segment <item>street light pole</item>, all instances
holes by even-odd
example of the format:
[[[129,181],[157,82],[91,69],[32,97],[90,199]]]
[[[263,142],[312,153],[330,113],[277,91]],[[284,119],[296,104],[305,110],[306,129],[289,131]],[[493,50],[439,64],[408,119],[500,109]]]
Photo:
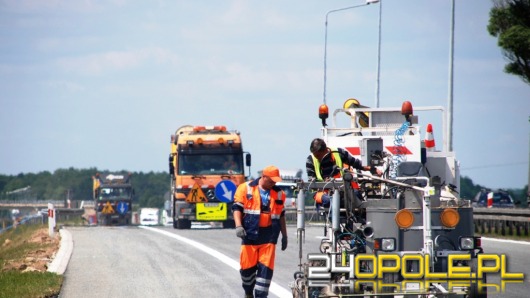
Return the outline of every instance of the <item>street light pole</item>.
[[[331,10],[326,13],[325,24],[325,37],[324,58],[324,76],[323,99],[323,103],[326,104],[326,92],[327,72],[327,36],[328,22],[328,18],[330,14],[335,12],[342,11],[355,8],[369,5],[375,3],[377,3],[381,0],[366,0],[366,3],[358,5]]]
[[[448,147],[449,152],[453,151],[453,140],[452,142],[453,134],[453,78],[454,44],[454,38],[455,16],[455,0],[451,0],[451,14],[450,37],[450,54],[449,61],[450,59],[449,68],[449,79],[448,102],[448,111],[447,115],[448,119],[448,129],[447,133]]]
[[[380,70],[381,50],[381,30],[382,10],[382,4],[383,0],[380,0],[379,6],[379,10],[378,31],[378,48],[377,69],[376,90],[376,98],[375,107],[377,108],[379,107],[380,97],[379,99],[380,91]]]

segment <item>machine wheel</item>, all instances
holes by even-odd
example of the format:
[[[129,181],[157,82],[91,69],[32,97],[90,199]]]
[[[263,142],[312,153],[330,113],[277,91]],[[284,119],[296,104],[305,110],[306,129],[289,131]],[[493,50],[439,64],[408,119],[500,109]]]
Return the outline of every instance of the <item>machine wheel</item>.
[[[191,227],[191,221],[186,219],[178,219],[176,223],[176,228],[179,229],[190,229]]]
[[[100,214],[99,216],[98,214],[98,221],[99,225],[104,226],[108,226],[109,224],[109,220],[108,216],[104,214]]]
[[[393,284],[397,283],[398,279],[398,277],[397,273],[388,273],[383,275],[383,279],[382,280],[384,284],[392,285]],[[381,292],[385,294],[381,296],[374,296],[377,297],[391,298],[395,296],[388,294],[389,293],[393,293],[395,289],[392,287],[382,287]],[[387,263],[390,261],[383,261],[384,265],[388,266],[391,264]]]
[[[472,283],[469,289],[469,292],[467,296],[471,298],[487,298],[487,287],[479,288],[478,284],[479,280],[478,277],[476,280],[472,281]],[[477,273],[477,269],[478,265],[477,262],[477,257],[472,260],[471,272]],[[481,280],[482,284],[486,284],[487,283],[487,279],[485,274],[484,274]]]

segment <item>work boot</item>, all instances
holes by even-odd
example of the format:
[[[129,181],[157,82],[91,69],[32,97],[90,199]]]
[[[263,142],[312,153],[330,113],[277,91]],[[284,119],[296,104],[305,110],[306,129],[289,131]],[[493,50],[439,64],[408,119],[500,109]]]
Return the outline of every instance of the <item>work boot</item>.
[[[245,294],[245,296],[243,297],[248,298],[254,298],[253,294]]]

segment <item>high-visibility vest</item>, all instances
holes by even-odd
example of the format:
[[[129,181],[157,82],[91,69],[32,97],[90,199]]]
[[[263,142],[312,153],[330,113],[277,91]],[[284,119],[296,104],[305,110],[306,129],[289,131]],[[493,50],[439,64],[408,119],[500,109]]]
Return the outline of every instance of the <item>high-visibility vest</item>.
[[[339,153],[336,148],[328,148],[331,152],[331,156],[333,161],[334,161],[336,166],[341,170],[333,178],[341,178],[343,174],[343,163]],[[324,180],[321,174],[320,165],[320,161],[312,154],[313,163],[315,168],[315,172],[317,181],[322,181]],[[315,202],[322,205],[322,197],[324,194],[328,194],[328,191],[318,191],[314,196]],[[352,188],[359,189],[359,185],[355,181],[351,181]]]
[[[270,202],[268,211],[263,211],[262,206],[260,192],[257,180],[246,182],[246,200],[243,205],[243,218],[242,223],[247,235],[247,239],[254,240],[258,239],[258,232],[260,227],[268,227],[272,226],[272,230],[274,234],[279,235],[280,231],[280,218],[284,207],[285,197],[282,190],[276,191],[273,189],[270,190]]]
[[[341,158],[336,148],[327,148],[331,151],[331,155],[332,159],[340,170],[340,172],[334,176],[334,178],[338,178],[342,177],[343,167],[342,159]],[[315,168],[315,172],[317,181],[322,181],[324,180],[321,174],[320,163],[320,161],[312,154],[313,163]]]

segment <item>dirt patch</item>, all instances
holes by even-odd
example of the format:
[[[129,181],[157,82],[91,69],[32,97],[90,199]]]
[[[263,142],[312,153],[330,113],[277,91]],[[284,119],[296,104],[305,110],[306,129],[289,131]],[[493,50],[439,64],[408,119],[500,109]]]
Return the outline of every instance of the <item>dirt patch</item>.
[[[47,271],[49,265],[55,256],[60,246],[60,237],[58,232],[53,238],[48,235],[48,229],[39,229],[27,240],[24,241],[27,243],[36,243],[40,247],[27,252],[24,257],[17,259],[7,260],[2,271],[8,271],[15,270],[24,272],[33,271],[43,272]]]

